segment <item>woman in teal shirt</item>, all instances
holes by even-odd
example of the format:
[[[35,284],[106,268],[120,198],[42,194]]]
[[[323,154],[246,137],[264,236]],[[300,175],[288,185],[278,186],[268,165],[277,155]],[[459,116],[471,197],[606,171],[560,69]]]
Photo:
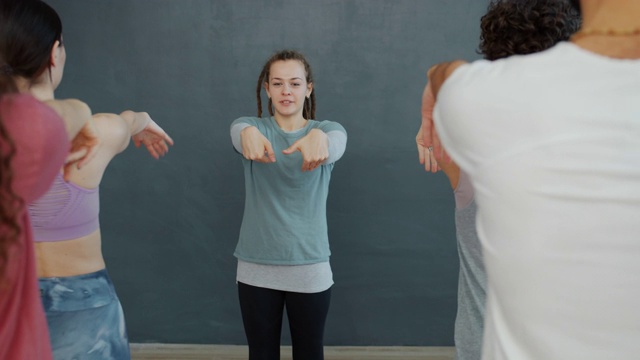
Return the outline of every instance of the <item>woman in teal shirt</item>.
[[[311,69],[303,55],[294,51],[286,50],[274,54],[265,64],[257,83],[258,117],[241,117],[231,124],[231,136],[235,149],[243,156],[246,196],[244,213],[238,245],[234,254],[238,259],[237,277],[240,303],[249,349],[249,360],[279,359],[280,341],[283,312],[286,307],[292,339],[293,358],[309,360],[323,359],[323,333],[333,282],[329,260],[330,252],[327,232],[326,203],[331,173],[335,163],[344,153],[347,138],[345,129],[336,122],[315,120],[315,101]],[[269,99],[268,107],[271,116],[262,118],[261,92],[263,87]]]

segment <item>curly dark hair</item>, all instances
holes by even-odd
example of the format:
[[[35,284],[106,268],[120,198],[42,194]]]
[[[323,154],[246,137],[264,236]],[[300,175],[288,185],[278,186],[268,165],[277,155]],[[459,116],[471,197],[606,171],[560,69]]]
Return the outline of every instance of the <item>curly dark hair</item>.
[[[571,0],[572,5],[579,11],[581,12],[581,7],[580,0]]]
[[[573,33],[577,31],[581,23],[580,11],[572,1],[562,0],[493,0],[490,4],[486,13],[481,19],[481,34],[478,52],[484,55],[485,59],[494,60],[518,54],[522,55],[538,52],[549,48],[561,41],[568,40]]]
[[[0,97],[17,91],[14,77],[20,76],[33,82],[51,66],[50,61],[51,50],[56,41],[62,42],[62,25],[59,17],[55,10],[41,0],[0,0]],[[16,151],[13,141],[0,117],[0,291],[5,283],[5,273],[9,260],[9,249],[16,244],[22,231],[18,217],[24,206],[23,200],[13,192],[12,185],[14,179],[11,163]]]

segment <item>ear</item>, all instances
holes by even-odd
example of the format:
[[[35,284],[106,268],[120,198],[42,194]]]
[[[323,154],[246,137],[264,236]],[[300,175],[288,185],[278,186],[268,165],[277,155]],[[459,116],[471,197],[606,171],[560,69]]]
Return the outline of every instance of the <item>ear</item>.
[[[309,97],[311,94],[313,90],[313,83],[308,83],[307,86],[307,90],[306,97]]]
[[[60,53],[62,50],[60,41],[56,40],[53,46],[52,47],[50,57],[50,66],[55,67],[59,65],[59,59]]]
[[[268,98],[272,98],[271,97],[269,89],[269,85],[268,82],[264,82],[263,85],[264,88],[267,94]]]

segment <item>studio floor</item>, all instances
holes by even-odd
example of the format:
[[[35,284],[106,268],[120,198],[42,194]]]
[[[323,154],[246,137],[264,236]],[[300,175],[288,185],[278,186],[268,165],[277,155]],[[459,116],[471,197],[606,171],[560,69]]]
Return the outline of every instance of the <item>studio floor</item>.
[[[131,344],[132,360],[246,360],[248,356],[248,350],[246,346],[226,345],[200,345],[178,344]],[[453,360],[455,351],[453,347],[341,347],[325,347],[325,360]],[[291,360],[291,347],[283,346],[281,352],[281,360]]]

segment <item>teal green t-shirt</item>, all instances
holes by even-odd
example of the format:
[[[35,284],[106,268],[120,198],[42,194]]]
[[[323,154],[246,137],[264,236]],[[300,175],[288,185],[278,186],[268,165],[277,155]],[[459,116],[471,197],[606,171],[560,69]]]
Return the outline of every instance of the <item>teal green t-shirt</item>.
[[[234,121],[231,126],[240,123],[244,123],[254,126],[271,142],[276,158],[276,163],[261,163],[248,160],[242,157],[245,177],[245,209],[238,242],[234,255],[241,260],[255,263],[279,265],[299,265],[328,261],[330,254],[326,216],[326,203],[333,164],[322,165],[312,171],[302,171],[302,155],[298,152],[286,156],[282,151],[307,134],[311,130],[316,128],[325,132],[338,131],[346,132],[344,128],[336,122],[309,120],[304,128],[291,133],[283,131],[272,117],[265,118],[243,117]]]

